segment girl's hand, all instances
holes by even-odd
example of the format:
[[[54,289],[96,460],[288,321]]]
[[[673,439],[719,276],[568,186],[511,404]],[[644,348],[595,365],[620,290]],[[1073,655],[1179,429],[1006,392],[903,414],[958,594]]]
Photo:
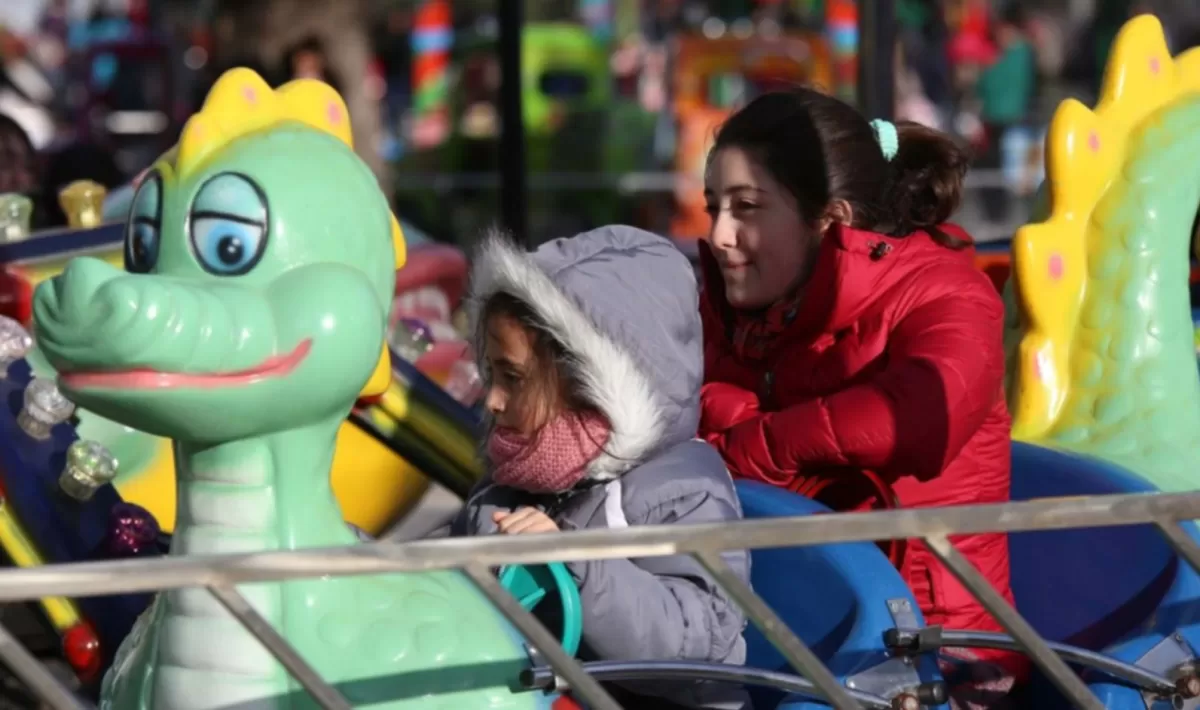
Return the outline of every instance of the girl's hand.
[[[757,394],[733,384],[722,382],[711,382],[702,386],[701,395],[701,419],[698,429],[701,437],[708,439],[708,435],[726,431],[740,423],[757,416],[760,412],[759,398]]]
[[[559,527],[551,518],[538,509],[529,507],[522,507],[513,512],[504,512],[500,511],[493,513],[493,520],[498,526],[500,533],[510,535],[534,533],[559,532]]]

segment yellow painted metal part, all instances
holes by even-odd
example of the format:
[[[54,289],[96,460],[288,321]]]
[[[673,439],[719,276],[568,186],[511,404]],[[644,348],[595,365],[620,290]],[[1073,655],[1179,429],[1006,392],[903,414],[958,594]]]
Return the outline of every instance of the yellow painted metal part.
[[[1117,36],[1106,71],[1100,99],[1094,111],[1075,100],[1064,101],[1052,118],[1046,144],[1049,215],[1045,221],[1023,227],[1014,236],[1012,251],[1015,283],[1024,328],[1012,381],[1013,438],[1029,440],[1045,435],[1060,414],[1070,386],[1070,363],[1080,307],[1087,289],[1087,265],[1106,225],[1098,224],[1093,213],[1125,163],[1138,157],[1129,155],[1128,138],[1135,127],[1178,98],[1200,91],[1200,50],[1192,50],[1172,60],[1158,19],[1145,14],[1128,22]]]
[[[32,542],[12,513],[6,502],[0,502],[0,544],[16,566],[23,568],[36,567],[45,564]],[[41,599],[40,603],[53,627],[60,633],[82,622],[82,616],[73,602],[63,597],[49,597]]]

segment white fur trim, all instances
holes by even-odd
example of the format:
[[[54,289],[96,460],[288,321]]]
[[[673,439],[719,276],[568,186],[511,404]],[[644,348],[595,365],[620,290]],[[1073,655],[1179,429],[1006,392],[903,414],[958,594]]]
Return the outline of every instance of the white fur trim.
[[[622,484],[619,478],[606,484],[605,489],[606,496],[604,505],[607,528],[612,529],[621,529],[629,527],[622,503]]]
[[[601,331],[586,313],[535,264],[530,254],[522,250],[503,234],[493,232],[486,236],[475,258],[472,277],[471,323],[483,375],[488,376],[482,356],[483,330],[484,324],[480,323],[480,309],[492,295],[504,291],[527,303],[540,317],[552,336],[576,358],[576,375],[584,389],[583,396],[606,416],[612,429],[603,453],[588,466],[588,477],[601,481],[615,479],[638,464],[661,440],[665,428],[655,390],[630,353],[612,338]]]

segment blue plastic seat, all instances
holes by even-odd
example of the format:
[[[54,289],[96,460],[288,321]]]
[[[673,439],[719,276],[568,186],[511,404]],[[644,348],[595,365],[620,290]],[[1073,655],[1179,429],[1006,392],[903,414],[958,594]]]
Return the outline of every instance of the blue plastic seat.
[[[845,543],[816,546],[752,550],[752,583],[755,590],[843,682],[850,675],[886,660],[882,634],[895,625],[886,605],[889,599],[908,599],[919,621],[921,617],[907,585],[880,549],[872,543]],[[745,481],[736,484],[746,519],[807,515],[831,512],[821,504],[779,488]],[[772,645],[752,625],[747,630],[748,666],[793,672]],[[778,700],[778,696],[755,696],[755,710],[805,710],[828,707],[797,696]],[[930,661],[922,665],[923,680],[933,680],[937,673]]]
[[[1010,534],[1011,577],[1018,610],[1045,638],[1105,653],[1120,660],[1133,663],[1167,635],[1179,630],[1195,646],[1200,630],[1193,620],[1200,619],[1200,577],[1177,557],[1159,532],[1151,525],[1129,526]],[[1116,465],[1099,459],[1013,442],[1012,500],[1052,497],[1152,492],[1156,489],[1145,480]],[[1145,710],[1139,692],[1095,678],[1092,688],[1110,709]],[[1034,678],[1036,707],[1067,707],[1047,682]]]

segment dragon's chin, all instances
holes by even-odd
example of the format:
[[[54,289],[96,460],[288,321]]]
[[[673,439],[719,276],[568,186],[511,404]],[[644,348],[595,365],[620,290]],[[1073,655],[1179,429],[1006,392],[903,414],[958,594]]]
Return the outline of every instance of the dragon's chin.
[[[60,372],[59,381],[64,388],[76,391],[100,389],[143,390],[164,390],[184,388],[199,389],[213,389],[246,386],[265,380],[288,376],[307,358],[312,348],[312,339],[304,339],[288,354],[271,356],[258,365],[242,370],[220,373],[192,373],[160,371],[142,368],[125,370]]]

